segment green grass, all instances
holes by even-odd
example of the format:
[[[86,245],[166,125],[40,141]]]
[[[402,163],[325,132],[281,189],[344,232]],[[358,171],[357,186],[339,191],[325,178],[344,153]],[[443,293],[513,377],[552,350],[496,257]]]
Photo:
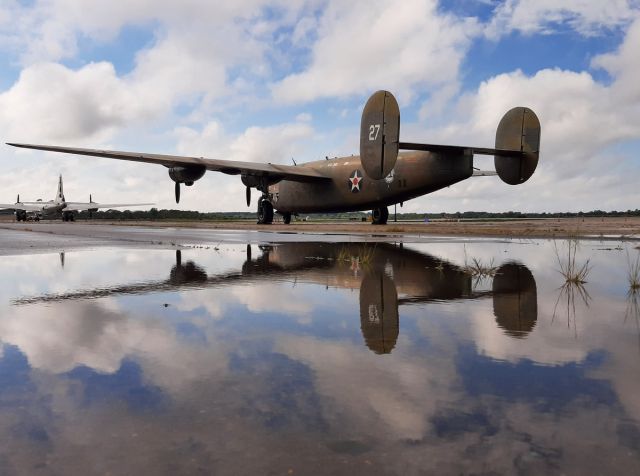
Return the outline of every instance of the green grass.
[[[376,248],[376,244],[369,246],[365,244],[354,252],[349,251],[346,247],[341,248],[336,257],[335,256],[336,261],[342,261],[347,262],[356,261],[363,265],[370,265],[375,255]]]

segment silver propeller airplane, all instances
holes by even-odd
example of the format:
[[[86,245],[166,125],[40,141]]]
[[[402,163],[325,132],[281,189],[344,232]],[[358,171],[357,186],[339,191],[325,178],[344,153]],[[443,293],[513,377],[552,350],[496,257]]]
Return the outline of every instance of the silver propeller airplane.
[[[62,175],[60,175],[58,185],[57,193],[54,200],[46,201],[21,202],[19,194],[15,204],[0,204],[0,209],[15,209],[16,221],[26,221],[29,216],[37,221],[45,217],[52,217],[61,215],[63,221],[75,221],[75,212],[88,210],[91,217],[91,214],[101,208],[114,208],[130,206],[142,206],[153,205],[153,203],[110,204],[101,204],[92,201],[91,194],[89,202],[67,202],[64,196]]]

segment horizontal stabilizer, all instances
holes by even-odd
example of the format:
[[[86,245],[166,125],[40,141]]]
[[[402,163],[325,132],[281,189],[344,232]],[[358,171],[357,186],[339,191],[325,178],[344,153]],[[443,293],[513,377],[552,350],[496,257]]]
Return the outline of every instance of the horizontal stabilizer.
[[[482,155],[492,155],[497,156],[522,158],[527,153],[519,150],[503,149],[475,147],[429,144],[415,143],[399,142],[399,149],[408,150],[426,151],[439,153],[463,155],[466,153]]]
[[[473,177],[486,176],[496,176],[498,175],[496,171],[475,170],[474,170],[472,175]]]

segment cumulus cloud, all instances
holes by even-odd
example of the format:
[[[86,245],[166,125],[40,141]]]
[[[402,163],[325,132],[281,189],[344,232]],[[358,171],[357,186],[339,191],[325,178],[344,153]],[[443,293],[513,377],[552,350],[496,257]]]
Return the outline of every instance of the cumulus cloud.
[[[383,1],[330,2],[320,19],[317,31],[318,38],[312,48],[310,65],[302,71],[293,73],[273,85],[273,96],[279,102],[304,102],[326,97],[342,97],[382,88],[393,90],[402,99],[409,99],[418,88],[443,84],[456,79],[459,67],[471,38],[479,27],[474,19],[461,20],[439,12],[436,0],[412,0],[393,5]]]
[[[88,141],[100,141],[107,138],[115,130],[133,122],[149,119],[159,112],[159,105],[151,101],[143,102],[137,100],[136,87],[132,87],[128,82],[118,78],[111,63],[102,62],[90,64],[76,71],[55,63],[41,63],[22,70],[19,80],[8,90],[0,95],[0,127],[13,140],[25,139],[30,140],[75,142],[79,140]]]
[[[503,113],[515,105],[529,106],[537,113],[542,125],[541,157],[537,172],[518,192],[492,179],[479,178],[439,193],[430,199],[438,198],[438,209],[468,209],[505,210],[504,197],[508,196],[510,209],[537,211],[596,209],[625,209],[639,197],[636,184],[624,178],[635,166],[632,160],[619,151],[612,150],[612,146],[640,139],[640,96],[635,82],[640,68],[640,61],[632,51],[640,36],[640,20],[636,20],[629,28],[624,41],[617,51],[594,58],[592,65],[606,69],[613,80],[608,84],[597,81],[591,73],[557,69],[543,69],[532,75],[518,71],[497,75],[481,83],[478,89],[459,98],[446,125],[425,132],[411,124],[404,131],[409,140],[424,141],[425,134],[433,141],[492,147],[495,129]],[[423,208],[424,199],[410,203],[410,207]],[[525,197],[520,192],[526,188]]]
[[[595,2],[587,0],[567,0],[560,2],[553,0],[507,0],[496,8],[494,15],[487,28],[486,34],[491,37],[497,37],[511,32],[515,30],[525,34],[544,33],[550,33],[563,24],[584,35],[590,35],[601,34],[603,30],[611,29],[625,25],[632,19],[637,16],[637,9],[640,4],[635,0],[613,0],[605,2]]]
[[[300,116],[298,121],[265,127],[249,127],[243,132],[237,135],[228,134],[219,122],[214,121],[207,124],[200,130],[187,127],[177,128],[175,132],[178,138],[178,149],[182,154],[199,155],[210,157],[214,154],[218,158],[243,161],[279,163],[290,163],[291,158],[303,152],[306,148],[305,143],[314,137],[314,130],[306,116]]]
[[[0,45],[19,56],[24,68],[15,84],[2,94],[0,124],[4,130],[15,132],[12,128],[43,140],[74,140],[80,138],[94,141],[112,137],[115,132],[138,119],[150,123],[173,112],[173,108],[183,104],[192,109],[199,105],[220,109],[217,99],[231,95],[249,79],[262,76],[269,71],[267,52],[272,49],[269,40],[278,27],[294,23],[304,2],[267,2],[263,0],[247,0],[231,4],[195,1],[181,2],[137,0],[120,5],[101,0],[94,1],[88,9],[85,2],[74,0],[50,0],[24,6],[13,3],[3,9],[0,18]],[[126,26],[145,26],[153,31],[153,42],[136,52],[129,51],[135,65],[131,71],[117,74],[112,64],[104,61],[71,69],[56,62],[76,58],[82,40],[99,44],[113,40]],[[280,15],[265,14],[266,6],[282,10]],[[229,81],[240,72],[245,81]]]

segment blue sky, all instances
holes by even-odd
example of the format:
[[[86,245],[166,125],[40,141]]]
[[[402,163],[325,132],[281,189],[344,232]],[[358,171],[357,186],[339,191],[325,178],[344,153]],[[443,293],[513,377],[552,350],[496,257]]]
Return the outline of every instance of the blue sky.
[[[491,177],[471,180],[404,204],[407,211],[546,211],[638,208],[640,193],[636,184],[640,130],[640,89],[636,83],[640,68],[637,51],[640,40],[639,0],[592,2],[583,0],[435,1],[242,0],[238,2],[133,0],[121,5],[104,0],[7,0],[0,5],[0,125],[3,140],[204,156],[223,159],[287,163],[357,153],[360,111],[369,94],[378,89],[389,89],[399,98],[402,114],[401,139],[491,147],[497,123],[504,112],[517,104],[534,108],[542,122],[542,153],[538,170],[529,182],[514,189]],[[64,174],[67,199],[84,200],[91,192],[98,201],[155,201],[161,208],[174,207],[171,183],[163,167],[14,150],[3,146],[0,151],[2,202],[12,202],[17,192],[25,199],[52,198],[57,174]],[[245,210],[243,187],[238,178],[209,173],[184,194],[179,208],[206,211]],[[480,159],[476,164],[491,169],[491,160]]]

